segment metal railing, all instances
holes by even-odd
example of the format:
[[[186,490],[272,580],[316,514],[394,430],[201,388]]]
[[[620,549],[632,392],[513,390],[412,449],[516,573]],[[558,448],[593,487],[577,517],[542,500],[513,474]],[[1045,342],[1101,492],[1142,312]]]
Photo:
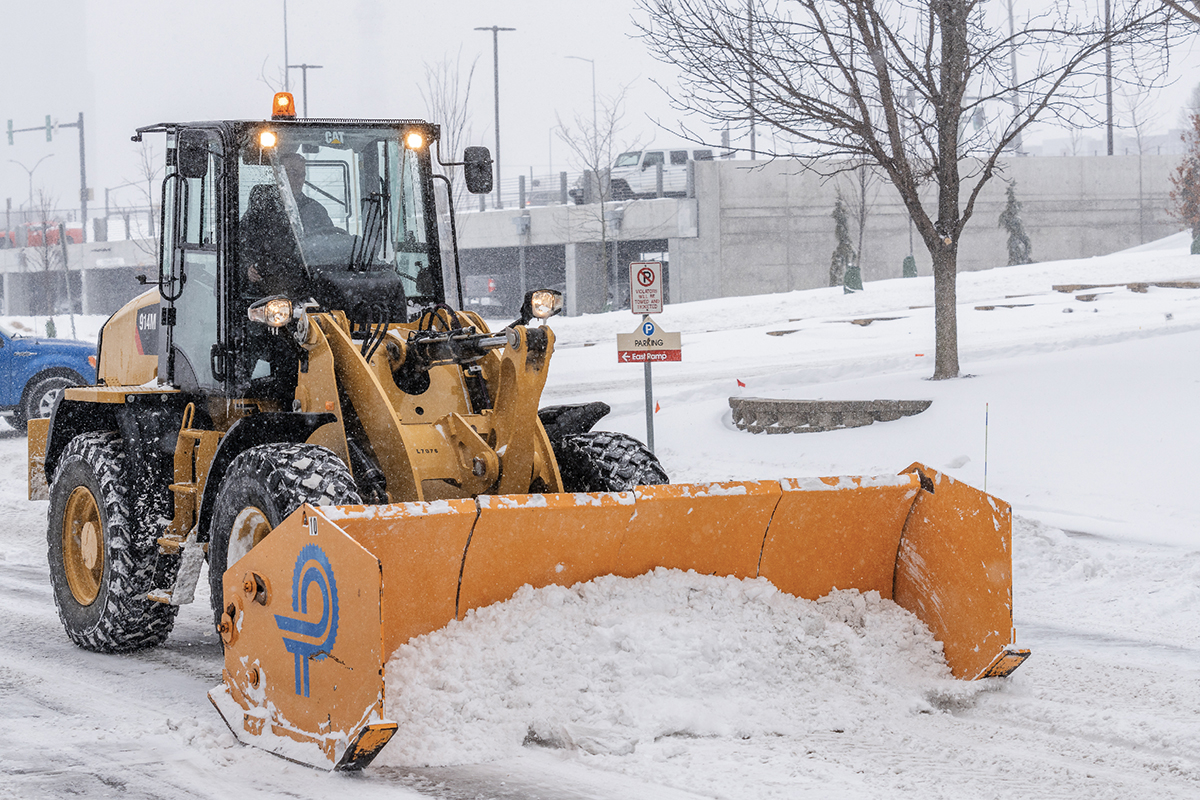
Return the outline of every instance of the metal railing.
[[[514,209],[560,205],[593,203],[598,201],[602,192],[605,200],[618,200],[630,198],[613,197],[607,184],[607,169],[596,180],[592,171],[574,172],[564,171],[552,174],[532,174],[503,179],[499,185],[501,202],[504,209]],[[463,212],[496,210],[496,191],[486,195],[480,195],[476,201],[469,200],[461,204]],[[651,196],[663,197],[663,165],[658,165],[657,192],[647,193]],[[689,162],[686,196],[694,196],[693,162]]]

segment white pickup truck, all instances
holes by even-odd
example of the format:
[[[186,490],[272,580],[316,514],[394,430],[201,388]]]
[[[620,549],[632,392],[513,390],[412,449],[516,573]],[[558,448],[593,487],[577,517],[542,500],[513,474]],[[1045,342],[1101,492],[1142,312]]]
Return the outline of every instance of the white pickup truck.
[[[710,161],[714,159],[714,149],[688,144],[681,144],[672,146],[655,146],[623,153],[616,158],[610,171],[611,183],[611,199],[618,200],[656,196],[658,165],[662,165],[664,196],[679,197],[686,196],[688,165],[690,161]],[[578,205],[586,202],[582,185],[578,185],[570,194]]]
[[[682,196],[686,193],[688,161],[712,161],[715,153],[711,148],[700,148],[686,143],[672,147],[650,147],[642,150],[625,152],[616,158],[611,171],[611,185],[614,199],[653,196],[657,193],[657,165],[663,165],[663,191],[665,196]]]

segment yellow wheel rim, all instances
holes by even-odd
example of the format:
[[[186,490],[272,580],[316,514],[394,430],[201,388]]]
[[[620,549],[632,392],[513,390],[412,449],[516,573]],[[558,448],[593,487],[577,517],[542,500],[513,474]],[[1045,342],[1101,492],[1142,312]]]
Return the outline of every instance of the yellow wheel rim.
[[[241,510],[235,519],[231,531],[227,550],[226,563],[227,568],[231,566],[244,556],[270,532],[271,526],[264,512],[255,506],[247,506]]]
[[[92,604],[98,598],[104,567],[104,533],[96,500],[87,487],[79,486],[74,489],[67,501],[63,524],[62,539],[62,554],[65,576],[72,595],[79,604],[85,606]]]

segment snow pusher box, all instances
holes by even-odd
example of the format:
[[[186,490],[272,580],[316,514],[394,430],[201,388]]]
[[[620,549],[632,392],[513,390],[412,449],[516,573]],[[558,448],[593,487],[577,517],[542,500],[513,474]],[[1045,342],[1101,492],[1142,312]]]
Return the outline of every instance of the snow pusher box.
[[[635,577],[660,566],[740,578],[765,577],[786,593],[814,599],[835,589],[875,590],[918,615],[938,637],[953,675],[963,679],[1008,675],[1029,653],[1014,649],[1011,606],[1011,513],[1008,504],[918,464],[897,475],[672,485],[653,453],[632,437],[592,429],[609,409],[600,402],[538,409],[556,338],[545,321],[561,309],[561,295],[545,289],[526,294],[518,320],[496,332],[463,307],[450,204],[436,165],[462,167],[469,191],[489,192],[493,177],[487,148],[467,148],[462,162],[434,161],[440,128],[420,120],[297,120],[291,95],[280,93],[270,120],[164,123],[137,130],[167,137],[160,264],[149,290],[112,316],[101,332],[96,386],[66,389],[48,420],[31,420],[29,434],[30,497],[49,499],[48,550],[53,593],[67,636],[89,651],[122,652],[161,644],[207,568],[214,623],[224,644],[223,682],[209,696],[237,738],[294,760],[334,769],[361,769],[397,729],[384,715],[385,665],[397,647],[481,607],[510,598],[520,586],[570,585],[606,574]]]

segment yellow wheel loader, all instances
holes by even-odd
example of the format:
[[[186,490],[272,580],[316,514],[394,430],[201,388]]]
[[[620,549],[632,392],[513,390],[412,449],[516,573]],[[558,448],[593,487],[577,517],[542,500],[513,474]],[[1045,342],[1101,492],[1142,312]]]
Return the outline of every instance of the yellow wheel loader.
[[[497,332],[463,307],[450,207],[437,214],[439,166],[462,166],[467,187],[477,194],[491,189],[490,156],[485,148],[468,148],[461,163],[441,163],[438,126],[415,120],[295,119],[289,95],[281,94],[271,120],[164,123],[137,130],[167,137],[159,271],[147,291],[111,317],[101,332],[97,386],[67,389],[50,418],[30,423],[30,497],[49,497],[48,549],[54,594],[67,636],[86,649],[111,653],[156,645],[168,637],[179,605],[190,602],[207,564],[214,618],[224,646],[223,682],[209,697],[238,738],[302,762],[349,770],[367,765],[396,729],[384,715],[384,670],[390,654],[406,642],[510,596],[523,585],[572,584],[606,574],[634,577],[660,566],[744,578],[762,576],[793,595],[816,599],[834,589],[875,590],[917,614],[942,642],[952,673],[965,679],[1008,674],[1028,653],[1012,649],[1010,511],[1006,503],[917,464],[898,475],[672,485],[653,454],[631,437],[591,430],[608,409],[601,403],[538,408],[556,340],[545,320],[562,308],[560,295],[531,291],[517,321]]]

